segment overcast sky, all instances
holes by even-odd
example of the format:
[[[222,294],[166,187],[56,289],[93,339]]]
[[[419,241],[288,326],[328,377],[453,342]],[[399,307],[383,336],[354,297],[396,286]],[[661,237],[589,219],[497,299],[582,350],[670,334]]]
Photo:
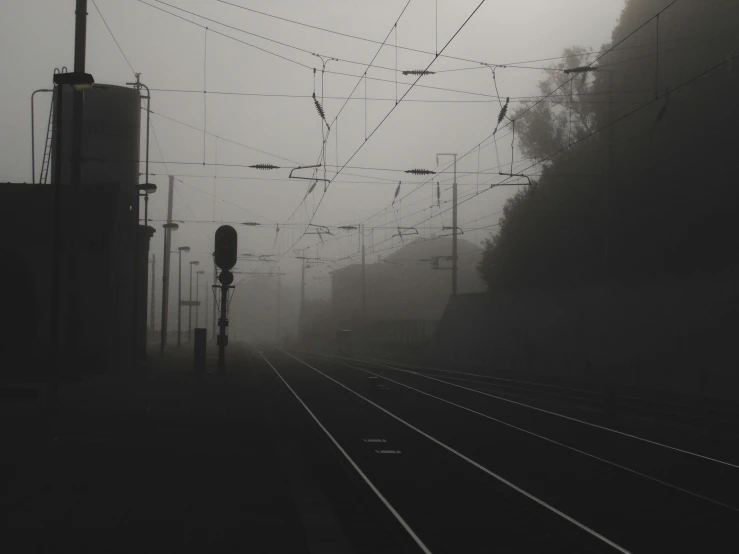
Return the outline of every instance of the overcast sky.
[[[328,63],[326,70],[360,76],[368,63],[379,49],[377,44],[298,26],[216,2],[168,0],[168,4],[286,44],[279,45],[197,17],[152,0],[94,0],[132,66],[151,89],[176,89],[201,92],[152,92],[152,123],[151,160],[169,164],[151,163],[149,180],[160,187],[150,202],[150,217],[158,221],[166,216],[166,174],[178,175],[174,219],[183,220],[265,223],[260,227],[238,227],[241,252],[284,254],[280,267],[297,279],[299,264],[289,250],[320,243],[317,234],[299,239],[324,192],[321,182],[302,204],[310,181],[286,181],[289,170],[260,171],[214,164],[316,164],[321,148],[322,123],[310,97],[218,95],[214,92],[229,92],[311,96],[314,90],[313,68],[318,68],[314,91],[321,97],[321,61],[309,52],[342,59]],[[365,144],[365,139],[395,105],[397,74],[399,98],[414,79],[392,71],[425,68],[434,56],[395,49],[394,30],[373,64],[391,69],[369,68],[367,80],[361,82],[334,125],[327,141],[328,177],[359,150],[330,187],[312,223],[327,225],[356,223],[388,206],[401,179],[401,197],[423,179],[403,173],[356,168],[435,169],[437,152],[465,153],[492,133],[500,106],[485,95],[495,94],[491,72],[484,68],[439,73],[421,78],[418,84],[474,93],[470,94],[414,87],[405,100],[473,100],[477,102],[401,102]],[[54,67],[73,67],[74,0],[3,0],[0,4],[0,60],[3,90],[0,114],[0,182],[31,182],[30,129],[30,92],[50,86]],[[443,53],[496,65],[560,56],[564,47],[578,45],[596,50],[609,40],[624,0],[487,0]],[[380,42],[386,38],[407,0],[228,0],[264,12]],[[443,47],[476,7],[480,0],[438,0],[438,20],[435,0],[412,0],[397,25],[397,45],[433,52]],[[132,71],[111,37],[93,3],[89,0],[87,69],[99,83],[122,85],[133,78]],[[426,186],[367,223],[368,227],[412,226],[440,210],[429,210],[435,190]],[[494,224],[506,199],[517,187],[499,187],[459,207],[459,226],[469,229]],[[173,236],[173,246],[191,245],[194,259],[209,262],[215,224],[185,223]],[[536,82],[544,76],[541,70],[506,68],[495,71],[501,96],[536,95]],[[347,234],[309,252],[336,259],[358,251],[358,236]],[[346,98],[360,79],[326,72],[324,96]],[[36,147],[42,149],[50,97],[37,94]],[[376,229],[367,244],[383,242],[376,250],[400,244],[392,229]],[[426,236],[451,223],[451,211],[422,224],[419,233]],[[431,71],[476,67],[469,62],[439,57]],[[478,175],[459,178],[460,198],[477,190]],[[497,166],[495,148],[480,150],[480,169]],[[345,100],[324,99],[327,121],[332,122]],[[477,171],[478,157],[476,152],[459,162],[459,173]],[[501,164],[512,161],[509,135],[498,142]],[[161,257],[161,222],[157,221],[152,251]],[[308,280],[314,294],[325,293],[329,280]],[[151,7],[146,2],[209,27],[209,31]],[[463,238],[479,243],[490,230],[467,231]],[[203,132],[161,117],[163,115],[207,132],[204,149]],[[442,182],[442,202],[452,199]],[[255,264],[239,263],[241,270],[253,270]],[[213,31],[253,44],[249,47]],[[316,268],[314,275],[327,274],[328,269]],[[540,68],[550,62],[522,64]],[[451,183],[451,173],[438,176]],[[481,175],[480,184],[492,177]],[[274,223],[282,224],[278,235]]]

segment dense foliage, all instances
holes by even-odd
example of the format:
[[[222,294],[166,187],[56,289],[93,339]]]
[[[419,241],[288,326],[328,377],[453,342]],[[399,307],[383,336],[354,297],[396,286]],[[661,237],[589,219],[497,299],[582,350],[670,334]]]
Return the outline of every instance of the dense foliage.
[[[679,1],[638,30],[670,0],[628,0],[609,43],[618,47],[603,55],[575,48],[565,50],[563,59],[538,86],[542,95],[556,90],[547,101],[527,103],[511,114],[522,154],[532,161],[542,161],[536,185],[516,195],[506,204],[499,234],[488,240],[479,269],[491,290],[521,287],[575,286],[604,279],[713,271],[739,262],[737,249],[739,192],[732,160],[737,151],[739,57],[707,72],[739,52],[739,2],[729,0]],[[562,70],[583,66],[595,60],[598,70],[585,73],[566,73]]]

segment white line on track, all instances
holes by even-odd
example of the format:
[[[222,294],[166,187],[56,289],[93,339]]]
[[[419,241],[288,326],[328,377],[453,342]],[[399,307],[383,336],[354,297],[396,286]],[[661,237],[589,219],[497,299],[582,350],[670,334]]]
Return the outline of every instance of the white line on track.
[[[466,390],[492,398],[534,410],[599,429],[644,442],[660,447],[720,464],[737,469],[739,469],[739,465],[686,450],[614,429],[541,408],[481,391],[476,389],[445,381],[441,379],[421,373],[403,369],[375,362],[369,362],[365,361],[362,363],[383,367],[392,370],[407,373]],[[327,357],[334,358],[332,355]]]
[[[568,391],[580,392],[592,395],[597,395],[602,394],[598,391],[594,390],[576,388],[533,381],[527,381],[474,373],[463,372],[420,366],[400,362],[405,368],[411,370],[418,370],[448,373],[478,377],[486,379],[524,384],[530,385],[536,387],[561,389]],[[623,400],[643,401],[673,407],[685,409],[699,409],[702,407],[693,405],[646,398],[636,396],[620,395]],[[350,358],[335,356],[334,357],[348,360],[374,364],[378,364],[378,362],[389,362],[387,360],[372,358]]]
[[[491,376],[482,374],[464,372],[460,372],[435,368],[430,368],[414,366],[405,366],[413,369],[417,369],[427,371],[431,371],[476,377],[498,381],[502,381],[533,386],[537,387],[559,389],[569,391],[580,392],[588,394],[597,394],[597,391],[544,383]],[[383,360],[376,360],[372,358],[358,358],[354,359],[348,358],[341,359],[346,359],[368,363],[377,364]],[[338,358],[342,357],[336,356]]]
[[[261,351],[258,351],[260,355],[305,409],[312,418],[323,431],[376,495],[388,509],[425,554],[431,554],[431,552],[417,535],[402,517],[376,487],[320,421],[298,395]]]
[[[598,456],[576,448],[496,418],[486,414],[415,388],[409,385],[394,380],[366,369],[357,367],[341,362],[334,362],[334,363],[373,375],[389,381],[424,395],[493,421],[516,430],[591,458],[652,481],[722,507],[723,507],[739,513],[739,508],[733,506],[656,478]]]
[[[601,534],[542,500],[495,473],[456,450],[416,427],[379,405],[304,361],[283,350],[282,352],[357,396],[418,433],[487,474],[574,525],[614,549],[624,554],[631,554],[629,551]]]

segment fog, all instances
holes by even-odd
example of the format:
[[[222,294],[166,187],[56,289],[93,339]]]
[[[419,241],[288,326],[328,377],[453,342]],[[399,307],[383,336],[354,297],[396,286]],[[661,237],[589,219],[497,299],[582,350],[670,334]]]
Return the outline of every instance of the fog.
[[[100,17],[99,9],[129,62],[152,92],[150,179],[160,190],[150,198],[149,213],[156,229],[150,251],[162,261],[161,222],[166,218],[167,174],[177,175],[173,219],[186,222],[174,236],[172,245],[192,247],[188,260],[197,259],[209,266],[215,222],[257,221],[265,227],[239,227],[240,251],[275,255],[286,285],[298,286],[300,265],[290,248],[312,247],[307,254],[337,259],[358,252],[356,232],[335,232],[324,247],[316,234],[298,240],[321,198],[322,183],[301,203],[311,182],[288,179],[288,168],[266,172],[217,164],[271,164],[287,167],[316,164],[321,148],[321,123],[311,98],[206,94],[205,111],[202,93],[165,92],[160,89],[311,96],[314,90],[313,68],[318,68],[314,88],[320,98],[322,80],[326,96],[347,97],[360,79],[327,73],[321,78],[319,58],[223,26],[154,1],[149,3],[222,33],[305,64],[308,69],[209,31],[205,58],[205,30],[138,1],[98,0],[88,8],[87,69],[99,83],[122,85],[133,80],[133,73]],[[395,72],[371,67],[367,75],[390,82],[367,80],[367,96],[392,101],[365,101],[364,83],[358,86],[328,139],[326,164],[342,165],[358,150],[348,166],[402,170],[416,168],[435,170],[437,152],[466,152],[492,132],[499,108],[495,95],[490,71],[486,68],[425,76],[417,84],[466,91],[469,95],[414,87],[405,100],[470,100],[474,103],[402,102],[365,144],[365,109],[367,134],[373,131],[396,102]],[[74,2],[7,0],[0,7],[0,51],[4,91],[0,113],[0,182],[31,182],[29,95],[33,90],[50,87],[53,68],[73,65]],[[558,1],[486,2],[443,53],[494,65],[561,56],[563,48],[575,44],[597,49],[606,42],[623,6],[622,0],[566,0]],[[379,45],[298,26],[212,1],[176,2],[170,4],[219,22],[325,56],[369,64]],[[423,178],[398,172],[346,168],[331,186],[312,222],[321,225],[353,225],[390,205],[398,180],[402,180],[401,197]],[[344,33],[383,41],[406,2],[384,0],[376,2],[249,2],[250,8]],[[440,2],[425,1],[411,2],[397,26],[397,45],[433,51],[443,46],[476,6],[478,1]],[[367,222],[367,226],[394,226],[398,216],[407,227],[429,216],[429,212],[407,215],[427,206],[434,193],[429,185]],[[512,68],[496,70],[501,96],[532,95],[542,71]],[[459,208],[460,224],[498,211],[517,187],[503,187]],[[46,128],[49,95],[36,96],[36,144],[38,165]],[[398,70],[424,69],[433,57],[406,50],[397,50]],[[307,297],[329,298],[330,279],[308,279]],[[326,70],[362,76],[364,66],[330,60]],[[439,57],[430,71],[475,67],[468,62]],[[396,68],[396,49],[383,47],[373,65]],[[427,238],[451,222],[437,216],[418,232]],[[486,148],[479,155],[480,168],[497,166],[494,149]],[[470,155],[458,165],[459,174],[477,171],[478,155]],[[345,100],[324,99],[328,121],[332,121]],[[477,175],[459,177],[460,196],[477,184]],[[389,240],[395,229],[375,229],[374,241]],[[481,229],[464,235],[477,245],[489,232]],[[413,78],[399,74],[397,94],[402,95]],[[510,162],[510,143],[500,146],[501,164]],[[164,115],[213,134],[206,135],[162,117]],[[496,217],[489,217],[467,227],[495,224]],[[382,244],[385,248],[402,245],[398,237]],[[324,278],[332,268],[324,267],[313,271]],[[452,191],[444,190],[442,201],[449,203]],[[451,181],[451,168],[438,179]],[[549,62],[524,64],[538,68]],[[395,31],[386,43],[395,45]],[[329,179],[336,168],[328,166]]]
[[[739,329],[739,197],[735,165],[739,119],[739,1],[723,0],[4,0],[0,1],[0,276],[4,295],[0,344],[0,436],[3,440],[3,545],[8,552],[530,552],[724,552],[735,540],[739,472],[739,354],[734,346]]]

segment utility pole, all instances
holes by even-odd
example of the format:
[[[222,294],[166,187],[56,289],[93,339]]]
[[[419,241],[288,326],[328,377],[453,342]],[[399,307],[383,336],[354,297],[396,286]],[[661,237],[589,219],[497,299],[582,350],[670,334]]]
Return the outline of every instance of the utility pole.
[[[613,108],[614,104],[613,95],[613,71],[606,71],[608,78],[608,123],[609,127],[608,132],[607,159],[605,192],[604,190],[605,215],[604,222],[605,226],[604,239],[604,275],[605,279],[609,279],[609,214],[610,210],[609,201],[609,194],[612,187],[612,152],[614,140],[614,127],[613,123],[614,119]]]
[[[457,168],[457,153],[447,153],[445,154],[437,154],[437,166],[439,163],[439,156],[453,156],[454,158],[453,200],[452,217],[453,234],[452,253],[452,295],[456,297],[457,291],[458,259],[457,253],[458,251],[458,223],[457,219],[458,189],[456,176]]]
[[[177,315],[178,322],[177,337],[177,346],[180,347],[181,345],[181,311],[182,299],[181,292],[182,254],[182,247],[178,248],[179,257],[178,286],[178,306]]]
[[[300,309],[298,327],[299,325],[298,332],[299,340],[302,340],[303,332],[304,311],[305,307],[305,277],[306,261],[305,259],[302,260],[301,279],[301,292]]]
[[[205,302],[204,311],[204,326],[206,330],[206,334],[205,335],[207,339],[207,327],[208,303],[209,289],[207,280],[204,285],[205,290],[204,291]]]
[[[215,339],[216,337],[216,331],[217,327],[216,322],[216,311],[217,299],[215,296],[215,292],[213,291],[214,295],[214,299],[212,311],[212,334],[213,332],[212,338]],[[213,256],[213,277],[214,287],[217,280],[217,267],[215,261],[215,256]]]
[[[160,353],[163,354],[167,343],[168,319],[168,309],[170,265],[171,239],[171,233],[173,225],[172,221],[173,207],[174,177],[169,175],[167,224],[165,224],[164,245],[162,295],[161,336]]]
[[[55,85],[57,100],[54,107],[56,119],[55,138],[55,152],[53,162],[53,206],[52,271],[52,282],[50,316],[49,361],[51,365],[47,402],[50,407],[55,407],[57,398],[60,366],[59,352],[60,348],[60,324],[61,261],[62,239],[62,204],[61,193],[62,167],[63,159],[61,154],[62,150],[62,129],[63,85]]]
[[[277,267],[277,313],[276,336],[276,340],[279,347],[281,332],[281,275],[279,265]]]
[[[189,284],[189,290],[188,313],[188,338],[187,342],[190,343],[192,342],[192,293],[193,291],[192,286],[192,282],[193,266],[199,264],[194,261],[190,261]]]
[[[155,255],[153,252],[152,257],[152,265],[151,288],[150,323],[150,329],[152,332],[155,331],[155,291],[156,287],[155,278],[155,272],[156,262]]]
[[[196,272],[196,288],[195,286],[196,294],[196,305],[195,324],[196,329],[199,323],[199,275],[204,274],[204,271],[201,270]]]
[[[68,253],[65,265],[69,268],[69,280],[67,281],[68,297],[67,335],[69,343],[69,348],[73,356],[77,353],[81,320],[79,312],[79,292],[80,280],[78,276],[78,266],[80,259],[77,250],[79,217],[77,213],[79,198],[67,204],[66,209],[69,216],[67,226],[73,246]],[[84,93],[73,88],[73,108],[71,154],[71,180],[70,184],[77,195],[81,194],[82,176],[82,152]],[[74,66],[74,73],[85,73],[86,43],[87,0],[76,0],[75,19]],[[134,318],[136,314],[136,291],[134,283]],[[134,332],[133,342],[135,355],[136,336]],[[64,92],[60,86],[60,93]]]
[[[362,284],[362,310],[361,314],[362,322],[362,329],[363,335],[366,331],[366,277],[365,254],[365,239],[364,232],[365,226],[360,224],[360,231],[362,242],[362,274],[361,278]]]

